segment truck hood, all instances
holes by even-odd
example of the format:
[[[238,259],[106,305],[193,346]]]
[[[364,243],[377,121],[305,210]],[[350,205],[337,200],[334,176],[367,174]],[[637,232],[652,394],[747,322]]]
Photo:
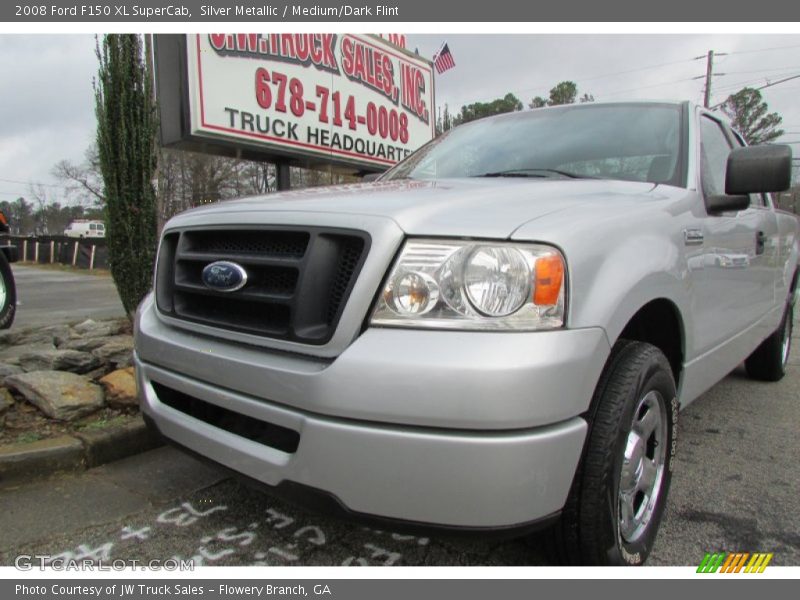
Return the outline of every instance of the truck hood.
[[[506,238],[525,223],[587,203],[622,204],[641,202],[656,187],[650,183],[587,179],[471,178],[432,181],[406,180],[314,188],[246,198],[198,208],[187,212],[195,218],[200,217],[213,224],[215,215],[241,213],[329,213],[373,216],[391,219],[406,233],[412,235]],[[313,217],[309,214],[309,224],[314,224]],[[179,216],[175,225],[181,224]]]

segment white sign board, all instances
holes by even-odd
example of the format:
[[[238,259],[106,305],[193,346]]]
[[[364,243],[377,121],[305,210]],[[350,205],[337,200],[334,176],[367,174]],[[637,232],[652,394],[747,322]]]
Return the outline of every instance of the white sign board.
[[[187,34],[187,53],[191,135],[201,138],[222,139],[284,155],[374,169],[391,166],[434,137],[434,90],[431,63],[375,36],[346,34]]]

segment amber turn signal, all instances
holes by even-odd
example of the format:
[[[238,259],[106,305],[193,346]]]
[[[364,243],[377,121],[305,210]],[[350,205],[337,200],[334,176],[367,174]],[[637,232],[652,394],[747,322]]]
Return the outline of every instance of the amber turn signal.
[[[543,306],[552,306],[558,303],[560,293],[563,282],[564,274],[564,266],[561,257],[555,254],[543,256],[536,259],[535,268],[533,301],[536,305]]]

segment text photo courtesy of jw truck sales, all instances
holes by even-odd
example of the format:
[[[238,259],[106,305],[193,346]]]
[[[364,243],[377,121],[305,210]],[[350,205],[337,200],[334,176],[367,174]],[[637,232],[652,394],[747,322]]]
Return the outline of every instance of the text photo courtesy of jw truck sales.
[[[248,585],[225,583],[210,585],[163,583],[154,582],[148,584],[136,583],[78,584],[60,583],[38,584],[15,584],[14,592],[17,597],[31,597],[36,598],[45,596],[111,598],[128,598],[179,596],[188,597],[205,595],[222,598],[229,597],[247,597],[251,598],[272,597],[290,598],[311,597],[332,598],[334,594],[335,583],[319,583],[311,585],[295,584],[282,585],[259,583],[255,585]]]

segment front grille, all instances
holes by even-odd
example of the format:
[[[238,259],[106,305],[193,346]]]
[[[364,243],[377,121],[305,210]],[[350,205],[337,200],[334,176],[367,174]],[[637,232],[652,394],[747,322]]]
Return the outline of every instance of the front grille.
[[[323,228],[244,228],[192,230],[168,233],[162,241],[157,269],[156,298],[159,311],[174,318],[272,338],[320,345],[330,340],[368,252],[370,237],[364,232]],[[237,263],[247,272],[247,284],[235,292],[225,292],[206,287],[202,280],[203,269],[209,264],[221,260]]]
[[[298,432],[288,428],[259,420],[204,401],[197,398],[152,381],[153,388],[160,402],[174,409],[211,425],[247,439],[276,449],[286,453],[295,453],[299,445],[300,436]]]

